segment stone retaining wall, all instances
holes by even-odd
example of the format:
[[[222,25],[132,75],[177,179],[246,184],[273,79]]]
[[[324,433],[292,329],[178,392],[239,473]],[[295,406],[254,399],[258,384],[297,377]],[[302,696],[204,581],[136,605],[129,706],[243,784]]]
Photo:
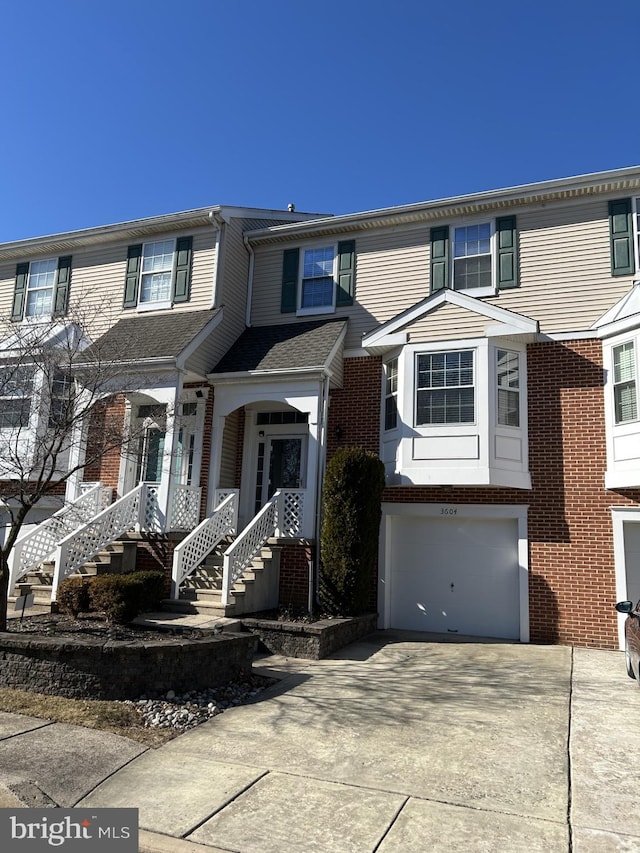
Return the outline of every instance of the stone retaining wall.
[[[217,686],[232,681],[242,681],[251,675],[252,659],[259,640],[251,634],[226,634],[196,638],[180,638],[126,641],[23,636],[10,633],[0,633],[0,686],[23,689],[50,695],[58,695],[70,698],[123,699],[166,692],[171,689],[182,692]]]
[[[270,652],[290,657],[318,660],[324,658],[347,645],[371,633],[376,630],[377,614],[368,614],[363,616],[320,620],[314,623],[290,622],[262,619],[242,618],[243,627],[259,637],[260,641]]]

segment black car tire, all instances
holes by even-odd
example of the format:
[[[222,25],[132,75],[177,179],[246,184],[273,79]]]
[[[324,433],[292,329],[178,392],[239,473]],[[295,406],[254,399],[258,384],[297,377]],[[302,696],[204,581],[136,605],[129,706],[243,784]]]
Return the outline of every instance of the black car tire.
[[[636,676],[633,668],[630,655],[627,644],[625,644],[625,660],[626,670],[629,677],[635,680]]]

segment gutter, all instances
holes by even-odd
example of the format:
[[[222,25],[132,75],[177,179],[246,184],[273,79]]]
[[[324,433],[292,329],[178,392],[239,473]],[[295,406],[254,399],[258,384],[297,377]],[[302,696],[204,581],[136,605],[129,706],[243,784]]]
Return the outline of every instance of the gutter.
[[[243,237],[244,244],[249,254],[249,264],[247,286],[245,316],[245,324],[247,328],[251,326],[251,311],[253,287],[255,256],[253,249],[245,233]]]

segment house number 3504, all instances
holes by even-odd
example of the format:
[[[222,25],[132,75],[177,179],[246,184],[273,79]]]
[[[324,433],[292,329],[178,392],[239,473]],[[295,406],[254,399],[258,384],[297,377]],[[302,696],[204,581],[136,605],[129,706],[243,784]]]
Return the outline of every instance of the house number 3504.
[[[457,508],[453,507],[441,507],[441,515],[447,515],[452,516],[457,514]]]

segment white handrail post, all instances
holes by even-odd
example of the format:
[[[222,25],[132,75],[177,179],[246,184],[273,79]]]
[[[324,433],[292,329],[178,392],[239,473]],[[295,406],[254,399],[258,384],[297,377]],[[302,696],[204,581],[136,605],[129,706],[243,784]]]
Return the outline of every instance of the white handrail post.
[[[231,555],[225,552],[223,559],[223,572],[221,592],[221,604],[226,607],[229,603],[230,591],[231,584],[230,582],[231,574]]]
[[[284,504],[285,496],[283,490],[279,490],[276,494],[277,501],[275,508],[275,533],[276,537],[281,538],[283,535],[282,531],[284,516],[285,518],[284,509]]]
[[[142,483],[140,489],[139,495],[138,518],[137,525],[138,531],[144,530],[148,490],[146,483]]]
[[[52,603],[56,601],[57,597],[57,592],[62,572],[63,562],[66,564],[68,549],[66,544],[61,544],[56,547],[54,559],[54,572],[52,584],[51,601]]]

